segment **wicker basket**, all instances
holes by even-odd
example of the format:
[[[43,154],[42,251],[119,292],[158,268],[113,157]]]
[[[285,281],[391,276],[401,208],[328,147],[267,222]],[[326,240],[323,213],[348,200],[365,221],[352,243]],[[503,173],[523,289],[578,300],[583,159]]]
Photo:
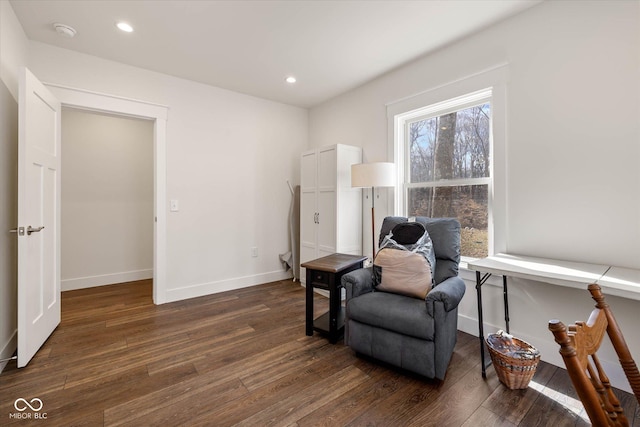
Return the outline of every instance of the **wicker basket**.
[[[540,359],[540,355],[537,349],[526,342],[514,337],[510,337],[512,345],[528,355],[528,357],[515,357],[508,355],[504,349],[494,348],[491,342],[491,338],[499,335],[504,338],[500,330],[497,334],[492,334],[488,336],[486,341],[494,368],[500,381],[512,390],[519,389],[526,389],[535,372]]]

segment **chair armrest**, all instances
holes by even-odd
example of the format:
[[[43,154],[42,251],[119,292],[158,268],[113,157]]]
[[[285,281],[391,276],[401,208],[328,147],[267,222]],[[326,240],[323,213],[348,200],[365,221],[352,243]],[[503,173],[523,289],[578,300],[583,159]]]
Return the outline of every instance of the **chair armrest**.
[[[466,290],[466,286],[463,280],[458,275],[445,280],[432,289],[426,296],[426,305],[428,314],[433,317],[434,315],[434,303],[437,301],[442,302],[446,312],[453,310],[458,306],[464,295]]]
[[[346,290],[346,296],[347,300],[372,291],[374,290],[372,268],[369,267],[355,270],[346,274],[342,277],[342,286],[344,286]]]

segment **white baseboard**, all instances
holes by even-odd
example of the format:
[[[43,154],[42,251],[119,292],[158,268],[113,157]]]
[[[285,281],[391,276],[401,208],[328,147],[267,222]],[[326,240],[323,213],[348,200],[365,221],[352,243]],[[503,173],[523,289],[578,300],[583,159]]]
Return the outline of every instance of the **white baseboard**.
[[[243,288],[275,281],[291,279],[293,276],[291,270],[285,272],[281,271],[269,272],[250,276],[246,276],[219,281],[166,290],[166,303],[197,297]]]
[[[112,284],[149,279],[153,278],[153,269],[143,269],[145,270],[140,270],[92,276],[61,280],[61,290],[65,291],[88,288]]]
[[[15,352],[17,348],[17,329],[16,329],[0,351],[0,359],[8,359],[12,357]],[[6,360],[0,363],[0,373],[1,373],[9,361]]]

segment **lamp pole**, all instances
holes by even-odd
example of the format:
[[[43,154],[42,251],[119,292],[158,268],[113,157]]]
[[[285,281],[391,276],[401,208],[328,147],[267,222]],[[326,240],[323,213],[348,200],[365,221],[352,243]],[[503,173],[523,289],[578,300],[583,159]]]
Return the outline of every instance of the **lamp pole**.
[[[371,200],[372,204],[371,211],[371,221],[372,243],[372,264],[373,262],[376,254],[375,233],[375,216],[374,212],[375,206],[375,187],[372,186]]]
[[[355,164],[351,165],[351,183],[352,187],[371,188],[371,223],[372,245],[372,262],[376,254],[375,231],[375,187],[394,187],[395,183],[395,164],[386,162],[377,162],[366,164]]]

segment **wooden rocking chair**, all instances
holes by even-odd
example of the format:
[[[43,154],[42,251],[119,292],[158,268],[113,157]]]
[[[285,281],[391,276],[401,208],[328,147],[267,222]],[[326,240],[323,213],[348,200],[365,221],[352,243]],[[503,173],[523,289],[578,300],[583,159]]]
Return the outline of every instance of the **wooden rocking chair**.
[[[596,284],[591,284],[588,288],[593,298],[596,302],[596,307],[592,312],[587,322],[578,321],[575,325],[566,326],[558,320],[549,320],[549,328],[560,347],[560,351],[572,382],[581,401],[592,423],[596,426],[628,426],[629,422],[625,415],[619,401],[613,392],[609,380],[602,367],[596,354],[604,337],[605,332],[608,334],[636,398],[640,405],[640,374],[617,323],[609,306],[604,300],[600,287]]]

